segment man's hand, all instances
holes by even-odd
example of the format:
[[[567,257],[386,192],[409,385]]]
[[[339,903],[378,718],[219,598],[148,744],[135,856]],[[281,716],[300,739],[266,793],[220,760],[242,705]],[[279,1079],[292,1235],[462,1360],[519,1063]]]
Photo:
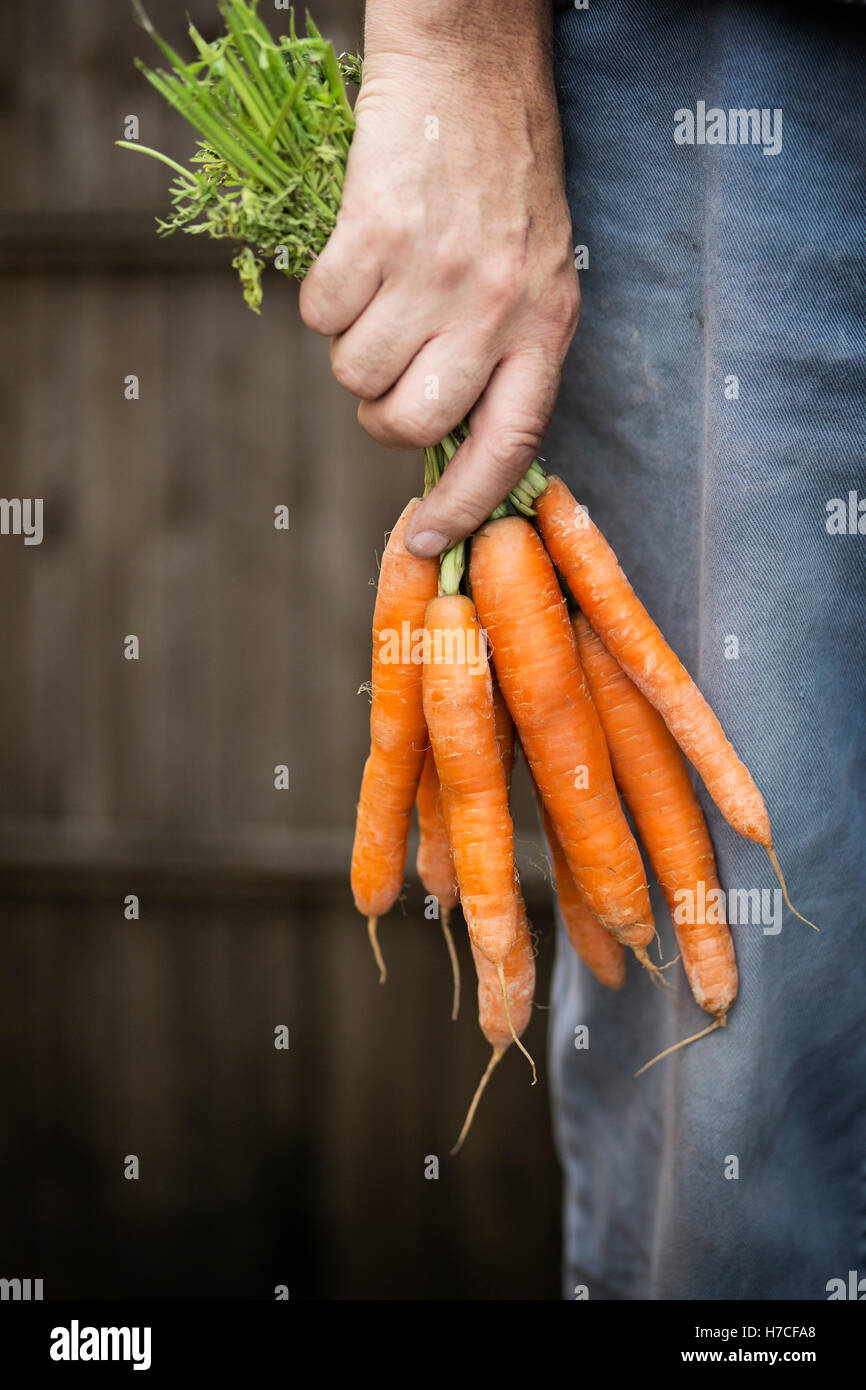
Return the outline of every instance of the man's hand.
[[[539,448],[554,406],[563,360],[579,318],[580,295],[573,259],[549,47],[550,0],[503,5],[500,0],[368,0],[363,78],[340,215],[335,230],[301,287],[301,313],[307,326],[332,338],[331,361],[337,381],[361,399],[357,418],[370,436],[393,448],[415,448],[435,444],[469,414],[471,434],[449,464],[442,481],[413,517],[406,544],[417,555],[435,555],[476,528],[519,480]]]

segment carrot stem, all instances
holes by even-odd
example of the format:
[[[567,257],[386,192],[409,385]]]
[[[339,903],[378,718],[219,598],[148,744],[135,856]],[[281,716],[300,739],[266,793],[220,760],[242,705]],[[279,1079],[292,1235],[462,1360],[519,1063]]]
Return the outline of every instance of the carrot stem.
[[[459,594],[465,568],[465,541],[461,541],[441,555],[438,593],[440,597]]]
[[[461,986],[460,968],[452,933],[450,927],[450,910],[442,907],[440,921],[451,964],[453,983],[453,997],[451,1019],[457,1021],[459,1014]]]
[[[793,905],[789,896],[785,880],[772,843],[764,847],[778,878],[785,902],[792,913],[799,919],[811,927],[817,932],[821,931],[816,925],[802,915]]]
[[[497,968],[502,994],[504,1008],[509,1029],[514,1042],[529,1062],[532,1070],[532,1080],[531,1085],[535,1085],[537,1081],[536,1065],[531,1055],[522,1043],[515,1030],[512,1022],[503,965],[501,963]]]
[[[502,1047],[494,1047],[486,1069],[476,1089],[459,1136],[454,1146],[450,1151],[450,1156],[455,1156],[461,1149],[472,1125],[477,1108],[492,1073],[504,1054],[506,1049]]]
[[[145,146],[137,142],[131,142],[118,140],[114,142],[116,146],[129,150],[146,154],[158,160],[176,172],[186,181],[190,188],[194,187],[189,171],[172,159],[153,148]]]
[[[672,1045],[667,1048],[643,1066],[634,1074],[635,1078],[641,1075],[656,1063],[672,1053],[706,1036],[717,1029],[726,1025],[726,1016],[721,1016],[712,1024],[691,1036]]]
[[[380,974],[379,984],[385,984],[387,977],[387,969],[381,951],[378,940],[377,931],[377,917],[374,915],[370,915],[367,921],[368,935],[373,952]]]

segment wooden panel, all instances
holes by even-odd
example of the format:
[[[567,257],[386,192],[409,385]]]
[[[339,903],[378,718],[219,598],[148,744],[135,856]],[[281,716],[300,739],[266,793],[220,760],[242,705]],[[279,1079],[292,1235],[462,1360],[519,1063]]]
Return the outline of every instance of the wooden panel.
[[[413,913],[385,932],[392,977],[384,990],[378,984],[364,934],[354,916],[321,893],[251,910],[147,901],[140,923],[123,922],[118,904],[80,901],[19,905],[3,930],[3,974],[14,1004],[0,1009],[0,1185],[8,1196],[3,1213],[5,1267],[45,1281],[45,1297],[271,1298],[276,1282],[289,1283],[292,1299],[528,1299],[557,1297],[557,1177],[543,1085],[530,1088],[527,1064],[515,1052],[502,1063],[463,1154],[453,1161],[446,1156],[486,1056],[468,997],[462,1020],[451,1024],[448,966],[437,928]],[[527,1036],[543,1068],[545,1015],[539,1012]],[[274,1028],[284,1022],[290,1029],[289,1053],[274,1050]],[[134,1153],[141,1162],[139,1181],[123,1178],[124,1158]],[[543,954],[539,1001],[548,997],[549,950]],[[428,1155],[441,1159],[438,1182],[423,1177]],[[460,942],[464,971],[471,971],[468,949]]]
[[[380,990],[346,884],[354,805],[367,740],[370,621],[382,538],[421,479],[420,456],[382,451],[357,428],[354,403],[329,377],[327,345],[301,329],[294,286],[271,274],[260,320],[245,308],[224,245],[154,237],[152,217],[165,203],[166,171],[113,148],[125,113],[141,115],[143,139],[183,155],[191,140],[130,65],[148,47],[124,0],[52,0],[0,10],[0,124],[5,174],[0,212],[2,495],[45,499],[45,541],[37,548],[0,536],[0,900],[4,909],[0,950],[0,1163],[6,1272],[46,1278],[46,1296],[270,1297],[275,1282],[289,1282],[293,1298],[555,1298],[559,1196],[544,1094],[515,1055],[503,1067],[460,1163],[445,1158],[486,1057],[469,996],[459,1026],[448,1022],[449,970],[437,927],[421,918],[421,892],[409,866],[404,900],[381,927],[392,980]],[[533,812],[521,773],[519,849],[536,925],[551,925]],[[207,36],[213,24],[214,0],[146,0],[157,25],[180,43],[185,9]],[[339,48],[356,46],[361,6],[344,0],[315,0],[315,16]],[[126,892],[141,894],[142,921],[125,923],[120,906]],[[274,1053],[273,1026],[290,1025],[291,1055]],[[121,642],[131,632],[141,639],[141,660],[124,662]],[[123,1181],[124,1154],[141,1155],[141,1181]],[[543,947],[539,1001],[547,1001],[551,941]],[[274,791],[273,766],[290,765],[291,791]],[[291,507],[290,533],[273,530],[273,508]],[[423,1180],[426,1153],[443,1160],[439,1182]],[[541,1061],[545,1015],[539,1013],[529,1035]],[[140,400],[123,399],[126,374],[140,377]],[[461,939],[468,997],[472,962]]]
[[[9,627],[3,697],[10,735],[0,753],[0,810],[100,816],[166,817],[212,826],[232,817],[319,824],[350,823],[365,739],[366,702],[356,694],[369,669],[369,626],[376,545],[401,505],[420,460],[381,452],[358,431],[352,401],[328,378],[326,345],[300,335],[293,288],[279,280],[271,286],[266,315],[259,321],[245,308],[230,273],[207,276],[28,278],[8,285],[5,388],[11,453],[7,494],[44,497],[46,537],[40,548],[6,536],[0,549]],[[273,791],[273,766],[282,761],[292,766],[292,791]],[[123,660],[122,638],[133,632],[142,642],[139,662]],[[291,507],[290,533],[274,531],[273,512],[280,502]],[[140,400],[124,400],[123,378],[133,371],[140,379]]]
[[[327,345],[300,330],[293,287],[276,278],[260,320],[246,310],[230,273],[194,276],[160,272],[142,278],[86,273],[70,279],[32,275],[9,284],[5,381],[11,453],[7,492],[44,498],[46,538],[38,548],[6,536],[0,549],[6,603],[8,674],[2,693],[9,736],[0,750],[0,813],[158,819],[204,831],[251,819],[307,827],[350,826],[366,739],[367,703],[359,688],[369,673],[369,620],[381,539],[419,478],[420,455],[381,451],[358,430],[353,401],[328,377]],[[140,660],[124,661],[122,640],[132,633],[141,641]],[[290,766],[291,791],[274,791],[273,767]],[[273,529],[274,506],[290,507],[291,531]],[[124,378],[132,372],[139,377],[140,399],[124,399]]]

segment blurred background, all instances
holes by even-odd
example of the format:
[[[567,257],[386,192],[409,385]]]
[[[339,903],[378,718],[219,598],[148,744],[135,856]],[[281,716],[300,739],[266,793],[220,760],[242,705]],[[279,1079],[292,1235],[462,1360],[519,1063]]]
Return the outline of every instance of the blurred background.
[[[293,285],[270,272],[260,319],[244,306],[227,243],[155,236],[154,218],[167,207],[168,169],[114,147],[129,114],[139,117],[141,141],[185,160],[194,137],[133,68],[133,55],[155,58],[127,0],[47,0],[3,8],[0,31],[2,370],[1,496],[44,499],[44,543],[0,535],[0,1277],[43,1278],[45,1297],[271,1298],[278,1283],[299,1299],[542,1299],[558,1297],[559,1185],[544,1078],[545,1012],[538,1011],[526,1039],[541,1064],[542,1084],[530,1090],[527,1064],[511,1054],[496,1075],[463,1155],[446,1157],[489,1052],[475,1025],[472,961],[457,922],[466,1001],[459,1024],[450,1023],[450,970],[437,923],[426,921],[411,848],[403,903],[380,926],[391,977],[382,990],[347,885],[354,808],[367,741],[370,632],[377,558],[387,530],[422,479],[421,456],[387,453],[359,431],[353,401],[330,379],[327,345],[301,328]],[[539,939],[539,1004],[548,1002],[553,936],[535,817],[521,777],[516,812],[527,900]],[[169,41],[186,52],[186,14],[208,39],[220,29],[214,0],[147,0],[148,12]],[[361,7],[349,0],[315,0],[314,17],[338,51],[360,46]],[[276,31],[288,17],[263,0],[261,14]],[[277,505],[290,507],[289,533],[273,527]],[[426,1155],[441,1159],[439,1181],[424,1179]],[[274,790],[276,765],[289,767],[290,790]],[[289,1027],[289,1051],[274,1049],[274,1028]],[[127,636],[139,638],[140,659],[123,659]],[[139,1157],[140,1179],[124,1178],[126,1156]],[[140,898],[138,921],[123,915],[128,894]],[[139,399],[123,395],[129,374],[139,377]]]

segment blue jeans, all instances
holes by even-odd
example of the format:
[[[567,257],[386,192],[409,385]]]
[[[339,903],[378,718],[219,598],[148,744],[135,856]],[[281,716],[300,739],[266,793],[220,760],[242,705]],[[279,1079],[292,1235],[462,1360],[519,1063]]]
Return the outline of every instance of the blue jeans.
[[[565,1173],[565,1296],[586,1285],[590,1299],[826,1299],[828,1280],[866,1273],[866,814],[865,535],[857,532],[859,500],[866,499],[866,193],[864,189],[866,12],[855,6],[663,3],[591,0],[587,11],[563,5],[556,16],[556,62],[575,244],[588,248],[582,315],[545,452],[549,467],[564,475],[609,539],[638,593],[710,701],[765,796],[793,900],[822,932],[772,908],[733,928],[741,987],[727,1027],[633,1078],[641,1063],[710,1020],[695,1006],[679,966],[672,1005],[633,961],[624,990],[615,995],[594,982],[559,930],[550,1041],[557,1141]],[[675,113],[704,107],[781,109],[781,149],[766,155],[762,144],[676,144]],[[764,851],[737,838],[699,786],[726,891],[776,888]],[[670,918],[653,883],[653,902],[666,960],[677,954]],[[575,1048],[575,1027],[589,1025],[589,1048]]]

